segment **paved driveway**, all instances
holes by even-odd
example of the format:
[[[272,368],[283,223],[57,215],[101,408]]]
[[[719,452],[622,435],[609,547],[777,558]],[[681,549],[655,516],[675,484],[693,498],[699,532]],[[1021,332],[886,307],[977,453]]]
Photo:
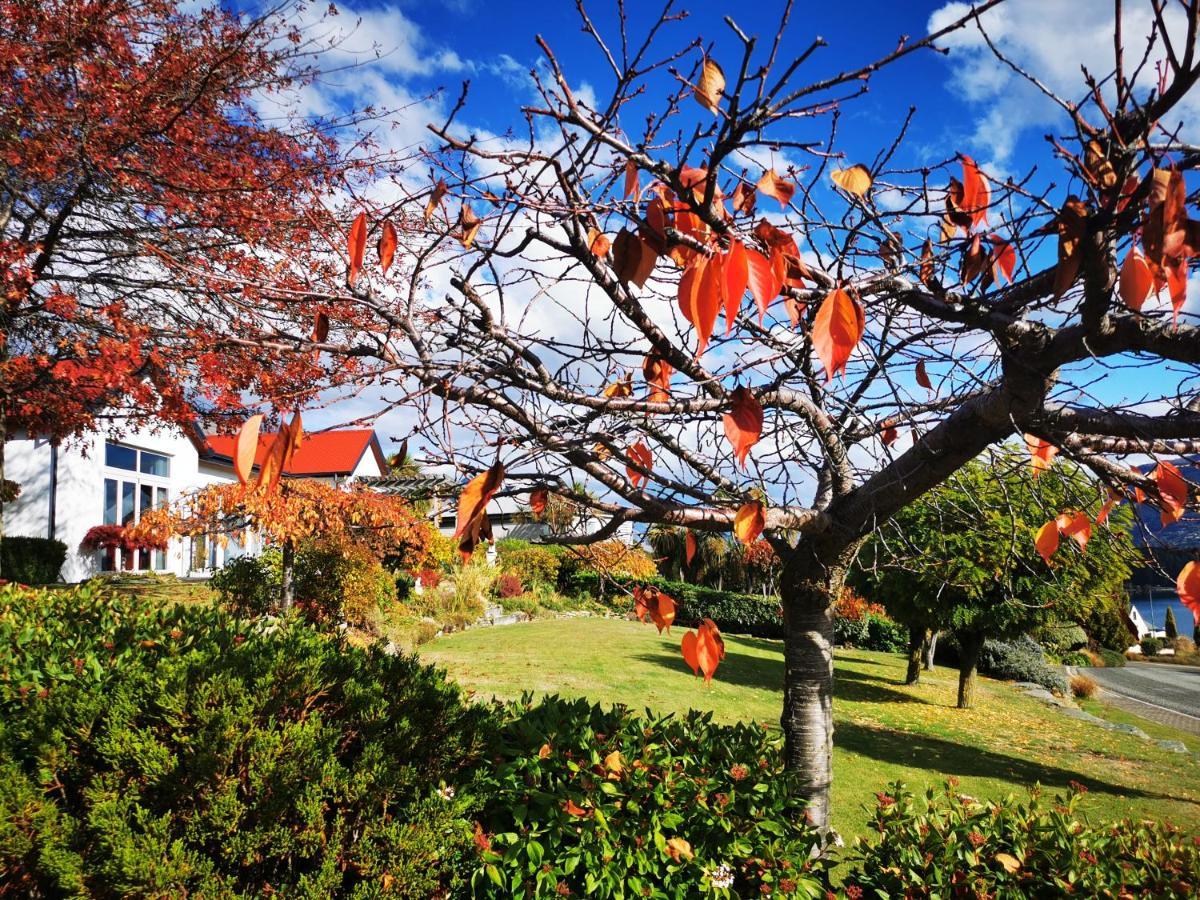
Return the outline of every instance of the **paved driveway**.
[[[1099,683],[1105,692],[1127,701],[1126,708],[1147,718],[1177,727],[1188,732],[1200,734],[1200,667],[1131,662],[1121,668],[1094,668],[1082,670]]]

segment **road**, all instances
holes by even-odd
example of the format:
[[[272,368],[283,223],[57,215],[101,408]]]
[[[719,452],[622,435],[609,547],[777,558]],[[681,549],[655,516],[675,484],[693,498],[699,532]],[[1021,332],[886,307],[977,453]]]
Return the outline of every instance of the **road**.
[[[1200,734],[1200,667],[1131,662],[1121,668],[1094,668],[1082,670],[1096,681],[1105,692],[1127,702],[1117,704],[1146,718],[1176,727],[1189,733]]]

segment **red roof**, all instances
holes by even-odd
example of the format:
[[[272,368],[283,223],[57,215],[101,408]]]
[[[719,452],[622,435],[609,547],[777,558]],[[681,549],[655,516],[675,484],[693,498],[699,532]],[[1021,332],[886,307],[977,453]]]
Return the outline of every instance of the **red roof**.
[[[373,431],[346,429],[304,434],[301,445],[293,455],[284,473],[291,476],[350,475],[368,450],[375,452],[381,471],[386,471],[386,464]],[[219,457],[232,461],[236,440],[236,435],[215,435],[206,437],[207,455]],[[277,433],[261,433],[259,438],[254,465],[261,465]]]

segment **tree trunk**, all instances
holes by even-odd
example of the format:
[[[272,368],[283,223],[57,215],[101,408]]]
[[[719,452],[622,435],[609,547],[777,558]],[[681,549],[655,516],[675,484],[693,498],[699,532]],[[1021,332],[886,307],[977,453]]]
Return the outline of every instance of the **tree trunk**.
[[[921,626],[909,625],[908,661],[905,684],[911,685],[919,682],[924,647],[929,639],[931,632]]]
[[[833,617],[832,606],[844,580],[847,565],[857,547],[837,549],[819,553],[803,541],[786,559],[780,583],[780,591],[785,620],[785,656],[784,700],[781,724],[785,739],[785,760],[787,768],[799,778],[799,792],[808,804],[808,818],[817,827],[826,831],[830,826],[830,790],[832,778]]]
[[[969,709],[973,707],[976,678],[976,671],[979,655],[983,642],[983,636],[974,632],[963,632],[957,634],[960,653],[960,666],[957,707],[961,709]]]
[[[939,633],[938,631],[931,631],[927,643],[923,651],[924,658],[923,663],[923,667],[925,671],[932,671],[934,666],[934,659]]]
[[[288,540],[283,543],[282,552],[281,575],[281,612],[286,614],[291,608],[294,602],[295,589],[294,584],[295,552],[292,540]]]

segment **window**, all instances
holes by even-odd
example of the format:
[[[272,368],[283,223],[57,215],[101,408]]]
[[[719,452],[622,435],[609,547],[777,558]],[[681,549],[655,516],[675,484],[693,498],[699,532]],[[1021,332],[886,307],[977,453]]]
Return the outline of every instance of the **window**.
[[[169,499],[169,492],[166,480],[170,470],[170,457],[115,443],[109,441],[105,446],[105,465],[109,469],[104,480],[103,524],[131,526],[148,510],[166,505]],[[134,553],[121,550],[108,550],[101,560],[101,570],[110,571],[120,568],[143,571],[167,569],[166,550],[140,550]]]

